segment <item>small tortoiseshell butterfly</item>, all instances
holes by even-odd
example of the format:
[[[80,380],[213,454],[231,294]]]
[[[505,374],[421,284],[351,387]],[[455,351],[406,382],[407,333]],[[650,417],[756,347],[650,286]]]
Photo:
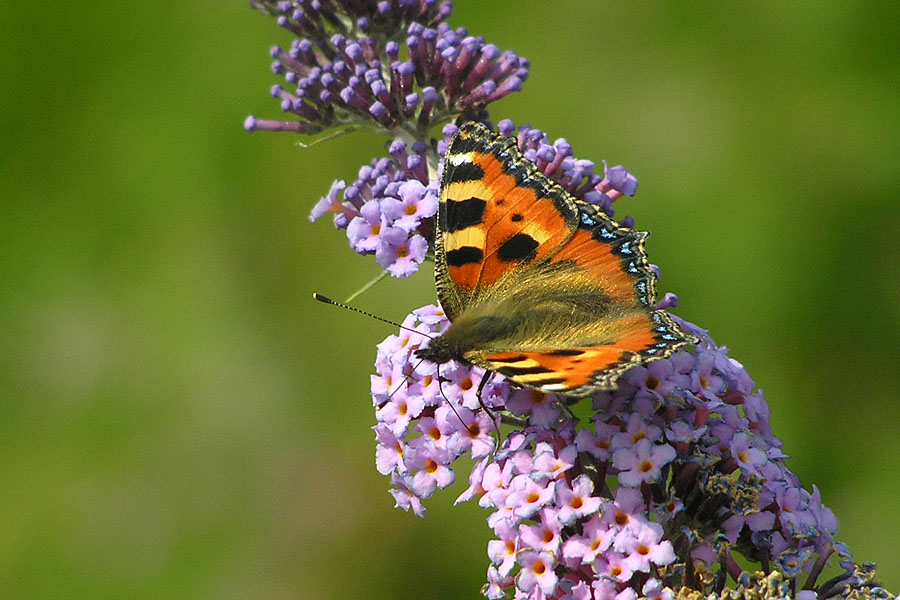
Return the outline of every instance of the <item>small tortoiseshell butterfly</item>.
[[[655,277],[649,267],[643,245],[648,233],[625,229],[595,207],[577,199],[523,157],[514,138],[506,138],[473,121],[462,125],[446,151],[441,183],[435,246],[435,274],[438,299],[452,326],[416,353],[418,357],[440,364],[453,360],[473,364],[503,375],[518,384],[549,393],[578,396],[615,388],[618,377],[630,367],[671,355],[680,346],[694,342],[664,311],[654,309],[656,298]]]

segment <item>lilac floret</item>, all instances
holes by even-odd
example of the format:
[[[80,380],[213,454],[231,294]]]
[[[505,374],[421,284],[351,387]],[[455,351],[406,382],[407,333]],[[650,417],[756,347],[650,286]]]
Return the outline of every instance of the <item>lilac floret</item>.
[[[417,235],[409,236],[407,232],[399,228],[389,228],[382,236],[379,246],[376,252],[376,262],[395,277],[406,277],[416,272],[420,263],[424,260],[428,247],[427,241],[421,236]]]
[[[398,198],[386,198],[382,203],[382,209],[387,218],[392,221],[394,225],[408,232],[416,230],[423,219],[433,217],[437,210],[438,203],[436,195],[426,188],[420,181],[414,179],[401,184],[397,191]]]
[[[638,180],[620,165],[613,167],[609,167],[605,160],[604,162],[604,172],[607,183],[610,188],[624,195],[633,196],[636,192]]]
[[[410,147],[400,139],[388,143],[389,158],[373,159],[370,164],[360,168],[357,179],[349,184],[337,180],[327,195],[316,204],[310,215],[310,220],[315,220],[328,213],[334,214],[334,223],[338,228],[346,229],[351,248],[361,254],[375,254],[377,263],[395,277],[406,277],[416,272],[428,253],[434,230],[434,217],[437,211],[437,183],[428,179],[426,155],[429,151],[427,145],[416,143]]]

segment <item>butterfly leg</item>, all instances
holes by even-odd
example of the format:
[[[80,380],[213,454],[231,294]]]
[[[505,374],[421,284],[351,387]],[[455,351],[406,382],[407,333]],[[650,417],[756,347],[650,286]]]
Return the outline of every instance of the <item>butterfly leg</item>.
[[[484,411],[490,416],[494,424],[495,452],[500,446],[500,420],[496,412],[487,407],[484,403],[482,397],[483,390],[493,374],[492,372],[486,370],[479,384],[476,394],[479,404]]]
[[[486,411],[491,412],[488,408],[483,402],[482,397],[482,393],[484,388],[492,375],[492,372],[485,370],[480,382],[478,388],[476,392],[476,396],[481,407],[483,409]]]

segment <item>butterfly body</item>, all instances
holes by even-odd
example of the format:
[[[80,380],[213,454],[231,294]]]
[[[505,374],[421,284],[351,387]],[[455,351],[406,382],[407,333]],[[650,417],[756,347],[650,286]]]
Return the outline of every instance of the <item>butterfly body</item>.
[[[514,139],[497,135],[478,123],[464,123],[447,149],[441,185],[435,252],[437,295],[452,325],[416,355],[433,362],[464,361],[504,375],[516,383],[550,393],[576,396],[614,387],[619,374],[634,364],[664,357],[690,341],[665,312],[651,308],[655,302],[655,277],[649,268],[642,244],[648,234],[621,227],[593,206],[576,199],[521,155]]]

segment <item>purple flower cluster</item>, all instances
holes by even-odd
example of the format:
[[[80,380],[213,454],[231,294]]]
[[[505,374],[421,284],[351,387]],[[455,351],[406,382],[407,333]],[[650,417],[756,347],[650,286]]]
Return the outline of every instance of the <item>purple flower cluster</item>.
[[[479,401],[476,392],[482,369],[452,362],[441,367],[414,359],[415,350],[450,325],[437,306],[415,310],[403,324],[406,329],[379,345],[372,390],[376,411],[377,462],[380,472],[391,475],[397,506],[424,515],[423,500],[455,481],[452,461],[466,453],[479,461],[469,476],[469,487],[457,501],[475,499],[492,513],[487,520],[497,537],[487,548],[492,563],[484,591],[488,598],[587,598],[602,599],[673,598],[684,581],[709,594],[728,576],[742,582],[740,561],[753,560],[766,572],[776,568],[793,594],[806,587],[825,599],[864,585],[844,547],[832,540],[838,524],[815,488],[808,493],[785,465],[780,441],[770,432],[768,407],[741,364],[689,322],[682,325],[703,340],[693,353],[684,351],[626,372],[617,390],[594,395],[589,426],[574,419],[564,399],[510,386],[499,374],[491,377]],[[845,577],[813,587],[832,554],[848,570]],[[498,415],[516,426],[495,449]],[[884,597],[876,586],[870,586],[868,597]]]
[[[663,540],[663,527],[647,518],[640,492],[636,488],[620,487],[613,501],[595,493],[596,474],[583,468],[575,440],[576,421],[567,420],[556,429],[530,428],[515,432],[506,439],[503,449],[488,464],[485,460],[474,472],[464,499],[474,492],[480,495],[479,504],[495,511],[488,520],[498,539],[489,543],[488,554],[493,564],[488,571],[488,583],[484,591],[489,598],[503,598],[511,587],[530,597],[537,597],[537,589],[547,598],[566,597],[615,598],[625,589],[634,590],[629,584],[633,579],[642,581],[641,589],[660,589],[663,585],[655,576],[658,567],[672,563],[675,557],[671,542]]]
[[[425,341],[437,334],[448,323],[444,314],[438,307],[430,306],[415,311],[405,320],[400,334],[389,337],[377,347],[376,374],[371,377],[371,387],[377,422],[374,428],[378,442],[376,464],[380,473],[392,475],[393,494],[398,506],[424,517],[423,500],[431,496],[437,487],[445,487],[455,482],[455,475],[448,465],[464,454],[470,453],[473,458],[481,460],[493,453],[495,442],[491,435],[498,429],[492,417],[481,408],[482,404],[501,406],[503,397],[509,393],[509,385],[500,381],[488,384],[483,390],[480,403],[476,393],[483,370],[455,364],[445,365],[439,374],[437,365],[423,361],[411,362],[413,352]]]
[[[343,181],[335,181],[329,193],[318,202],[311,212],[310,221],[332,212],[335,227],[346,230],[351,247],[360,254],[375,254],[377,263],[396,277],[406,277],[416,272],[429,249],[429,239],[433,239],[434,216],[437,210],[437,182],[428,178],[426,162],[427,146],[422,142],[415,143],[409,152],[404,142],[396,139],[389,147],[390,158],[373,159],[370,164],[361,168],[357,180],[348,185]]]
[[[293,87],[289,90],[278,84],[272,88],[272,95],[281,101],[282,110],[300,119],[289,121],[269,121],[248,117],[244,127],[251,132],[258,129],[314,133],[333,127],[361,125],[394,132],[405,130],[419,140],[423,139],[431,126],[467,110],[477,112],[489,103],[520,89],[528,74],[528,61],[485,42],[484,38],[469,35],[464,28],[453,29],[441,21],[450,15],[450,3],[437,5],[433,2],[389,2],[369,3],[343,2],[338,4],[307,2],[255,2],[255,6],[270,14],[278,15],[278,23],[299,37],[287,49],[272,47],[273,71]],[[406,25],[405,39],[395,40],[401,30],[377,25],[381,22]]]
[[[339,31],[345,33],[356,31],[386,35],[394,34],[413,21],[434,25],[448,18],[452,11],[452,5],[449,1],[423,0],[297,0],[293,1],[277,0],[251,0],[249,5],[263,13],[277,18],[279,26],[286,28],[298,37],[325,38],[330,32]]]
[[[618,477],[619,485],[640,486],[648,500],[647,508],[663,523],[685,569],[722,570],[736,579],[740,574],[736,553],[761,563],[766,571],[774,562],[787,577],[795,579],[805,573],[813,582],[836,547],[832,537],[838,527],[832,512],[822,505],[817,490],[808,493],[785,465],[780,441],[770,431],[768,406],[741,364],[728,356],[726,348],[716,346],[705,332],[686,322],[682,325],[703,340],[694,353],[679,352],[668,359],[633,368],[624,375],[617,390],[594,396],[594,431],[582,435],[582,449],[599,448],[591,455]],[[642,476],[656,471],[659,462],[649,449],[651,443],[657,448],[668,448],[663,458],[671,460],[666,485],[660,486]],[[632,439],[632,447],[624,451],[621,443]]]
[[[756,561],[765,572],[778,568],[789,590],[800,590],[800,575],[814,583],[832,555],[851,573],[854,566],[846,550],[832,539],[838,524],[815,490],[809,493],[785,466],[780,442],[771,432],[767,405],[742,366],[693,324],[683,325],[703,340],[693,353],[684,351],[625,373],[616,391],[597,394],[592,400],[593,417],[587,428],[573,418],[566,401],[533,391],[514,388],[495,374],[477,397],[484,370],[461,364],[436,365],[414,359],[415,350],[450,325],[438,307],[425,307],[410,314],[400,333],[380,344],[371,388],[376,409],[377,467],[390,477],[397,506],[424,516],[423,500],[457,480],[451,464],[465,453],[479,461],[460,500],[476,499],[492,513],[488,521],[498,538],[489,547],[488,597],[557,598],[672,598],[683,581],[694,581],[692,588],[712,592],[726,576],[742,582],[739,560]],[[313,212],[313,218],[331,211],[337,227],[346,228],[352,246],[361,253],[375,252],[378,263],[397,276],[413,272],[434,232],[437,181],[428,179],[425,163],[434,157],[421,141],[408,150],[399,140],[389,146],[390,157],[373,161],[349,187],[338,181]],[[497,130],[517,137],[520,149],[545,173],[581,199],[592,202],[612,216],[612,201],[635,192],[637,180],[623,168],[604,165],[603,177],[594,173],[592,162],[576,159],[564,139],[551,143],[543,132],[502,120]],[[396,240],[423,249],[406,253],[406,264],[384,250],[391,245],[390,230],[400,230]],[[862,588],[863,580],[855,574],[819,587],[819,593]],[[441,156],[457,127],[447,124],[435,149]],[[499,445],[499,417],[517,426]],[[676,307],[678,298],[668,293],[658,307]],[[880,587],[867,588],[876,598]]]

